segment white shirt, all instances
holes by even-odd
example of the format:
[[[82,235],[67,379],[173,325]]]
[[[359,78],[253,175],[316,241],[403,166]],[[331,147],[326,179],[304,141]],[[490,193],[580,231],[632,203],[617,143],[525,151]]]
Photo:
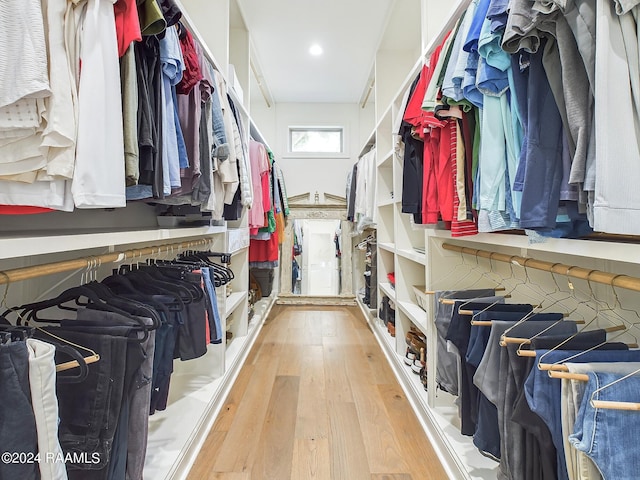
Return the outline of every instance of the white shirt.
[[[46,50],[43,17],[40,0],[3,0],[0,10],[0,108],[9,105],[24,97],[41,98],[49,95],[49,87]]]
[[[76,208],[101,208],[122,207],[126,206],[125,187],[124,146],[119,64],[113,4],[113,0],[88,0],[80,25],[81,47],[80,55],[82,63],[78,94],[78,130],[76,154],[76,166],[73,178],[72,191]]]
[[[49,79],[51,91],[51,96],[46,99],[46,126],[42,134],[42,146],[49,147],[47,159],[46,173],[52,176],[72,179],[75,162],[76,127],[77,121],[77,94],[74,76],[71,66],[71,52],[67,50],[65,39],[65,31],[68,27],[65,23],[65,16],[67,5],[67,0],[42,0],[43,12],[47,26],[47,44],[49,55]]]

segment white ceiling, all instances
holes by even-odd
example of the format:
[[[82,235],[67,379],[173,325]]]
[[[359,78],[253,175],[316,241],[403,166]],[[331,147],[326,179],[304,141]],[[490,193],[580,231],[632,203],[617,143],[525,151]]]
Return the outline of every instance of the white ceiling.
[[[393,0],[238,0],[242,15],[253,42],[253,56],[261,72],[263,85],[267,87],[276,103],[303,102],[358,103],[368,85],[376,50],[381,40]],[[309,54],[309,47],[316,42],[325,50],[321,56],[314,57]],[[252,97],[257,93],[252,86]]]

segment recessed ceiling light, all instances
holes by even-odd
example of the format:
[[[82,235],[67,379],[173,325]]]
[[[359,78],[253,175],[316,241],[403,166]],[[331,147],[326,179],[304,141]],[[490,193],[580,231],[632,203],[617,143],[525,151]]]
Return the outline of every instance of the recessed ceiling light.
[[[314,56],[318,56],[322,54],[324,52],[323,51],[322,47],[318,44],[314,44],[310,47],[309,52],[310,54]]]

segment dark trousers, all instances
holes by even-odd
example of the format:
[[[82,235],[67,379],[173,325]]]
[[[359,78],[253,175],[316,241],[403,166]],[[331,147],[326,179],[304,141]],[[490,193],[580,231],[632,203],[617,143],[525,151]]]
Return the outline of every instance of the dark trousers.
[[[71,331],[51,327],[51,331],[64,339],[91,349],[100,354],[100,360],[89,366],[89,376],[80,383],[57,383],[57,392],[60,419],[59,434],[60,443],[65,453],[85,454],[89,463],[66,463],[69,479],[105,480],[109,477],[107,467],[110,458],[123,398],[126,371],[127,339],[123,337]]]
[[[33,460],[38,449],[35,419],[31,404],[31,394],[29,380],[28,350],[25,342],[16,342],[11,344],[0,346],[0,453],[22,454],[30,455]],[[0,480],[35,480],[40,478],[37,462],[22,462],[18,456],[15,463],[0,461]]]

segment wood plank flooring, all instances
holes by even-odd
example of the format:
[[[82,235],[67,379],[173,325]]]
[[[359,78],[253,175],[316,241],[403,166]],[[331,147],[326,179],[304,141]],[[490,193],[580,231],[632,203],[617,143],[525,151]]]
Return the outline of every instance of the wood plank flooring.
[[[272,310],[189,475],[190,480],[444,480],[446,474],[359,310],[351,307],[314,307],[276,306]]]

